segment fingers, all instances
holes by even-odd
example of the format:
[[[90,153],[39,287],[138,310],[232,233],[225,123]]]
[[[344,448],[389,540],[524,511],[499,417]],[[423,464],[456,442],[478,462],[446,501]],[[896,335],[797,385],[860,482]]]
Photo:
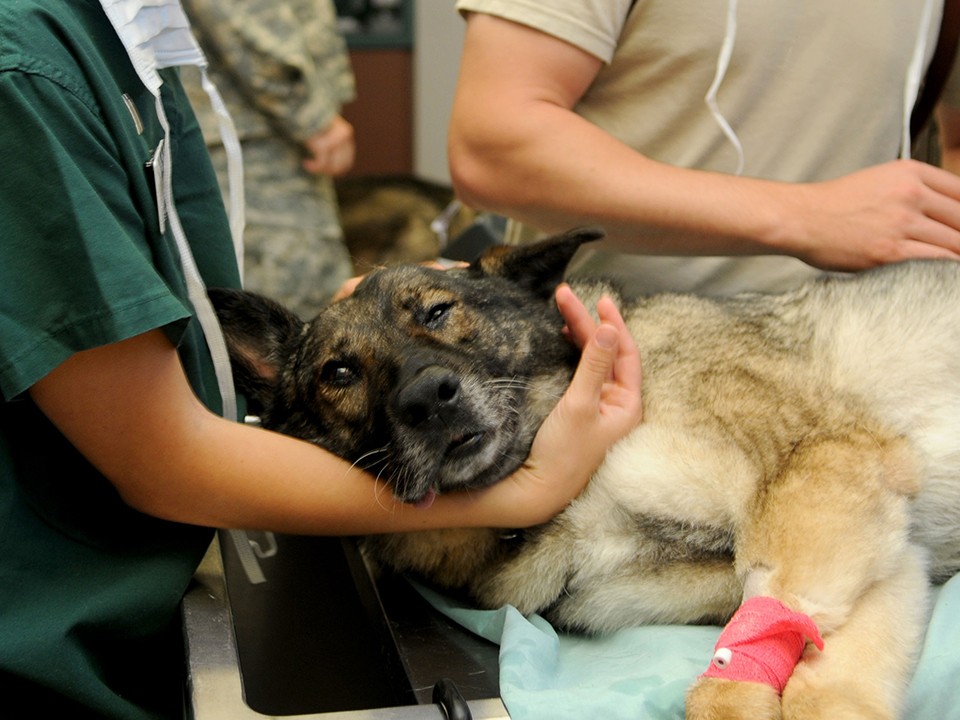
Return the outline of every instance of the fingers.
[[[922,189],[918,194],[905,189],[899,198],[906,208],[920,215],[912,223],[904,228],[905,256],[910,257],[943,257],[957,259],[960,248],[960,178],[952,173],[922,162],[908,161],[894,163],[894,167],[901,172],[904,177],[913,178],[915,182],[919,182]],[[900,188],[910,187],[906,182]]]
[[[566,324],[564,331],[568,338],[579,347],[583,348],[596,328],[597,323],[583,304],[568,285],[562,284],[556,289],[555,298],[558,309],[563,317]]]
[[[469,267],[469,263],[462,261],[450,260],[442,258],[440,259],[427,261],[420,263],[422,266],[439,270],[446,270],[454,268],[462,268]]]
[[[956,259],[960,250],[960,178],[952,173],[925,163],[910,162],[898,164],[898,168],[909,174],[914,173],[924,189],[912,202],[922,217],[907,229],[907,240],[932,246],[928,248],[914,246],[906,251],[909,257],[951,257]],[[910,202],[908,193],[906,202]]]
[[[917,241],[924,243],[940,251],[927,255],[931,257],[950,257],[957,259],[960,248],[960,202],[933,192],[931,197],[925,201],[925,222],[918,223],[914,234]],[[926,256],[922,253],[914,256]]]
[[[602,322],[608,323],[616,327],[619,331],[628,332],[624,321],[615,302],[607,295],[603,295],[597,303],[597,310],[598,316]]]
[[[642,369],[639,351],[617,307],[609,297],[605,297],[597,304],[601,322],[590,334],[584,347],[579,365],[570,386],[571,398],[586,411],[607,415],[617,413],[622,417],[623,429],[630,427],[641,419],[642,405],[640,395],[642,380]],[[577,302],[582,311],[583,306]]]
[[[335,302],[351,295],[359,284],[366,276],[361,274],[344,281],[332,298],[330,302]],[[464,267],[470,265],[464,262],[454,261],[439,262],[435,261],[429,261],[421,264],[427,267],[442,270]]]
[[[938,193],[954,200],[960,200],[960,177],[951,172],[927,163],[916,162],[911,165],[917,168],[921,178],[926,185]]]
[[[518,482],[493,487],[510,487],[538,498],[534,505],[542,512],[537,518],[523,522],[540,522],[558,512],[581,491],[591,475],[602,462],[608,449],[637,426],[642,417],[640,356],[635,343],[614,303],[608,297],[600,301],[598,309],[601,320],[598,326],[572,291],[565,287],[557,292],[558,306],[584,340],[580,361],[569,387],[538,431],[529,456],[522,469],[513,475]]]
[[[642,382],[642,363],[638,347],[615,303],[607,295],[598,302],[597,310],[602,324],[598,329],[598,333],[605,327],[614,328],[617,336],[617,351],[612,370],[612,380],[624,395],[619,401],[629,403],[635,398],[638,404]],[[601,342],[598,335],[597,342]]]
[[[333,117],[329,127],[307,138],[302,145],[306,156],[302,162],[302,167],[308,172],[336,177],[344,174],[352,168],[355,160],[355,144],[353,126],[339,115]]]
[[[597,314],[602,324],[599,327],[596,321],[570,287],[561,283],[555,294],[557,306],[566,322],[565,333],[578,347],[585,348],[593,335],[602,347],[605,343],[618,342],[617,354],[610,368],[612,378],[631,380],[640,376],[640,360],[637,348],[614,301],[608,296],[602,296],[597,305]]]
[[[789,251],[810,264],[824,269],[854,271],[889,263],[918,258],[945,258],[960,259],[960,178],[947,171],[917,161],[897,160],[864,169],[836,179],[806,186],[796,186],[797,195],[809,209],[803,215],[802,243]]]
[[[335,302],[344,298],[352,294],[358,284],[362,281],[364,276],[356,276],[345,281],[340,287],[331,300],[331,302]]]
[[[601,324],[584,347],[581,358],[570,387],[572,391],[581,395],[583,400],[592,404],[599,403],[604,385],[614,374],[620,342],[619,333],[613,325]]]
[[[353,154],[343,149],[333,148],[327,151],[318,152],[302,160],[302,167],[311,174],[324,175],[332,177],[338,177],[349,171],[353,164]]]

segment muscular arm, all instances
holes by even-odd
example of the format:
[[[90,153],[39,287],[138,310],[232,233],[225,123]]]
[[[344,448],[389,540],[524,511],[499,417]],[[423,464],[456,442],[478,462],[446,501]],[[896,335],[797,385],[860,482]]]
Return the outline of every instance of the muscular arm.
[[[487,15],[473,14],[469,17],[449,136],[451,172],[458,193],[469,204],[501,213],[551,232],[582,224],[601,224],[607,229],[612,247],[656,254],[791,254],[822,268],[856,269],[916,256],[956,257],[960,250],[960,179],[944,171],[916,162],[893,162],[828,182],[794,185],[673,167],[644,157],[571,111],[601,68],[601,61],[576,47],[531,28]]]
[[[194,395],[185,378],[175,349],[160,330],[74,355],[31,388],[31,397],[67,438],[114,484],[125,501],[136,509],[162,518],[201,525],[319,534],[347,534],[467,526],[515,527],[546,521],[578,493],[610,444],[640,421],[639,358],[616,311],[609,306],[600,314],[605,323],[595,332],[582,305],[570,309],[568,296],[566,313],[579,337],[592,334],[573,385],[538,436],[529,463],[510,478],[486,491],[443,496],[426,511],[397,503],[384,485],[320,448],[276,433],[227,421],[209,412]]]

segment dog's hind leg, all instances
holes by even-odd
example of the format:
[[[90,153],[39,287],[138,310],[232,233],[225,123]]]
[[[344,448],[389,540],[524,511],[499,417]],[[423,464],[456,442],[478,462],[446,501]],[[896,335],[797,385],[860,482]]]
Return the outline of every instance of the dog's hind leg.
[[[687,700],[687,718],[780,718],[795,720],[850,718],[884,720],[895,717],[905,690],[923,625],[926,587],[922,554],[909,543],[909,499],[904,491],[914,486],[912,454],[901,440],[884,438],[856,427],[841,433],[808,439],[798,444],[778,475],[757,494],[755,504],[742,524],[736,550],[738,570],[744,579],[745,600],[766,598],[774,613],[752,613],[746,635],[753,633],[753,645],[733,646],[734,663],[724,656],[719,672],[712,669],[692,687]],[[769,657],[783,658],[782,647],[772,647],[768,638],[784,636],[793,643],[793,661],[766,664]],[[823,638],[823,652],[803,641],[819,639],[817,629]],[[776,635],[772,630],[787,627],[787,632]]]

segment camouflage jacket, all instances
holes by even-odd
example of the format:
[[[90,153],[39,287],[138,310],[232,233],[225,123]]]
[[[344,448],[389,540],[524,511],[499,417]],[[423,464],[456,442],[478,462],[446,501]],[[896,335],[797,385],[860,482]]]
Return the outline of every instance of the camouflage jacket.
[[[336,31],[336,17],[333,0],[288,0],[278,3],[267,0],[182,0],[197,38],[210,63],[210,74],[231,113],[241,141],[280,136],[298,145],[309,136],[327,127],[342,105],[355,98],[355,85],[344,40]],[[216,120],[211,107],[195,76],[191,74],[183,79],[209,145],[220,144]]]

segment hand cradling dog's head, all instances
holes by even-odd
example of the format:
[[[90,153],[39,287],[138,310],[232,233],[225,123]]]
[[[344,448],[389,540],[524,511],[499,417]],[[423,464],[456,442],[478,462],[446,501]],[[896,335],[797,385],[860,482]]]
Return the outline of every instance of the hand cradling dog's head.
[[[425,505],[439,492],[487,486],[509,475],[524,462],[537,430],[568,384],[578,353],[561,336],[562,321],[553,302],[553,293],[571,257],[582,243],[600,237],[599,231],[576,231],[528,246],[493,248],[467,268],[444,271],[417,265],[400,265],[371,272],[350,296],[329,306],[307,324],[270,299],[237,290],[209,291],[227,338],[236,383],[265,427],[310,441],[354,462],[390,483],[400,500]]]

